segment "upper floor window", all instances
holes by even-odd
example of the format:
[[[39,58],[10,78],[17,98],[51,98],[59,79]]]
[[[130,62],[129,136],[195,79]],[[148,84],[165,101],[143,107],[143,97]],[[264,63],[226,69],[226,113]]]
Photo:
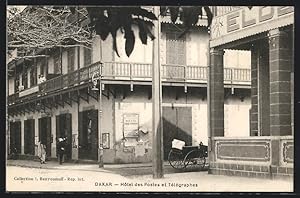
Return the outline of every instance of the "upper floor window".
[[[33,66],[30,71],[30,85],[31,87],[37,84],[37,70],[35,66]]]
[[[19,77],[19,73],[18,72],[15,76],[15,91],[19,91],[20,81]]]
[[[45,69],[47,63],[47,59],[45,58],[41,61],[40,70],[40,74],[43,75],[44,75]]]
[[[54,53],[54,58],[53,56],[54,60],[54,74],[60,74],[62,73],[61,66],[61,54],[59,49],[58,51]]]
[[[24,89],[27,89],[28,87],[28,75],[27,70],[28,69],[24,68],[22,74],[22,85]]]
[[[91,57],[92,59],[91,54],[91,48],[90,50],[91,46],[87,46],[90,48],[84,47],[84,66],[90,65],[91,63]]]
[[[70,72],[74,71],[75,55],[75,49],[76,48],[73,47],[69,48],[67,52],[68,54],[68,72]]]
[[[186,39],[185,35],[180,38],[179,37],[181,33],[179,32],[175,32],[171,31],[173,32],[167,32],[166,35],[166,63],[169,64],[185,65],[186,63]]]

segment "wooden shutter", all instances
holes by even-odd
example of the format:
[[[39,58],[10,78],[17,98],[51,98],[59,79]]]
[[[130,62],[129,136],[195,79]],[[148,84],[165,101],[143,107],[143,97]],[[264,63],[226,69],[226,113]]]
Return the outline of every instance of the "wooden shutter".
[[[85,67],[91,64],[91,49],[84,47],[84,67]],[[91,47],[90,45],[89,47]]]
[[[51,156],[51,149],[52,137],[53,137],[51,133],[52,129],[51,131],[51,117],[47,117],[45,118],[46,120],[46,127],[45,125],[46,129],[45,128],[47,136],[46,140],[47,144],[46,142],[46,152],[48,157]]]
[[[67,137],[67,143],[66,150],[67,148],[66,152],[67,158],[68,160],[72,158],[72,114],[68,113],[66,114],[65,115],[65,125],[67,132],[67,134],[65,134]]]
[[[35,153],[35,119],[32,119],[31,122],[31,154],[34,155]]]
[[[68,72],[70,72],[74,71],[75,55],[75,48],[71,47],[73,48],[69,48],[68,51]]]
[[[21,153],[21,121],[17,121],[16,123],[15,121],[15,138],[16,136],[15,142],[15,146],[17,150],[17,153]]]
[[[42,132],[41,127],[42,121],[41,123],[42,118],[39,118],[38,121],[38,139],[40,143],[41,139],[41,130]]]
[[[92,144],[91,155],[91,159],[96,160],[97,160],[98,156],[97,154],[98,152],[98,110],[92,110],[90,111],[91,115],[90,117],[92,121],[92,127],[91,125],[92,133]]]
[[[58,49],[58,51],[54,53],[54,73],[56,74],[60,74],[62,73],[61,68],[61,59],[60,52]]]
[[[183,35],[180,39],[179,37],[180,33],[176,32],[167,32],[166,35],[166,63],[169,64],[185,65],[186,63],[186,37],[184,36]]]

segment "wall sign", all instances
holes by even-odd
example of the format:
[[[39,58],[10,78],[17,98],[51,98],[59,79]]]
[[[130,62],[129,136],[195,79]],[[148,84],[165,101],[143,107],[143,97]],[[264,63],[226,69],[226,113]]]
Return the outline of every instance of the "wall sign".
[[[103,149],[109,149],[110,147],[110,137],[109,133],[103,133],[102,136],[102,143]]]
[[[284,26],[289,25],[294,23],[294,6],[254,6],[251,10],[246,7],[241,9],[233,11],[223,15],[217,16],[213,19],[211,29],[211,39],[210,46],[213,47],[227,43],[249,36],[264,32],[273,29]]]
[[[132,114],[123,114],[123,137],[136,137],[138,136],[139,122],[139,116],[140,115],[131,113]]]

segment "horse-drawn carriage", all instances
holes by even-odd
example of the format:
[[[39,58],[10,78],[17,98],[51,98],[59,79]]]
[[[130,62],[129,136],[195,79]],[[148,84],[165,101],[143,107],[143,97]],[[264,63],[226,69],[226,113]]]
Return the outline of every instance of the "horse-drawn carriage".
[[[168,160],[171,166],[176,169],[181,170],[189,168],[199,168],[203,169],[205,167],[207,154],[207,146],[203,145],[202,141],[198,146],[185,146],[185,142],[180,140],[174,139],[172,142],[172,147],[170,151],[168,156]]]

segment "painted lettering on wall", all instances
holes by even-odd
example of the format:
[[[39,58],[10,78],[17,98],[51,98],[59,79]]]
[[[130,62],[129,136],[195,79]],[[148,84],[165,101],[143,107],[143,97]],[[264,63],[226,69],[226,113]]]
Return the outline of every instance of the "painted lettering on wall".
[[[220,37],[225,36],[230,33],[241,31],[241,30],[250,31],[249,27],[251,27],[251,31],[256,31],[257,33],[265,31],[266,28],[272,29],[277,27],[281,27],[283,25],[288,25],[288,22],[293,23],[293,19],[291,22],[286,20],[287,16],[292,16],[294,12],[294,6],[254,6],[251,10],[246,7],[220,16],[216,16],[213,20],[211,28],[211,39],[217,39]],[[265,24],[269,24],[263,28],[260,27]]]
[[[294,11],[293,7],[289,6],[272,7],[270,6],[264,6],[262,7],[258,7],[258,9],[253,9],[253,11],[249,11],[249,16],[251,15],[248,20],[244,19],[247,17],[245,17],[246,11],[242,10],[231,13],[227,15],[227,33],[234,31],[263,22],[271,20],[274,20],[285,15],[293,12]],[[240,16],[242,20],[239,20]],[[275,13],[276,10],[276,15]]]

